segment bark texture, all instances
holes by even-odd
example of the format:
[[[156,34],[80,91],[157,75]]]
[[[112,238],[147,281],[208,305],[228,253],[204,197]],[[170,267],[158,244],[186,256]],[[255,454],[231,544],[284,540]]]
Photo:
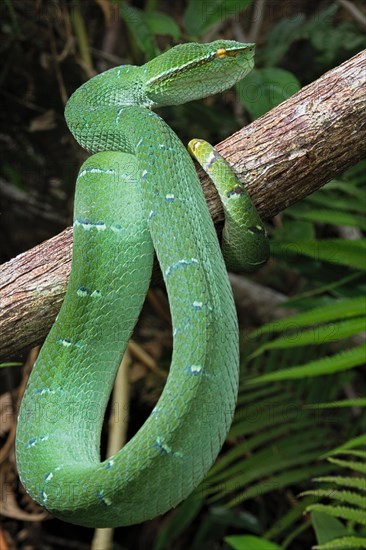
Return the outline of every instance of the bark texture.
[[[242,180],[246,183],[250,194],[262,217],[269,218],[318,189],[328,181],[338,176],[366,155],[366,51],[363,51],[301,90],[285,102],[219,144],[216,148],[232,165]],[[65,291],[71,264],[72,229],[68,227],[65,231],[2,265],[0,273],[0,359],[5,358],[41,342],[47,334],[60,307]],[[210,210],[215,223],[219,227],[223,219],[223,212],[216,192],[208,176],[199,169],[199,174]]]

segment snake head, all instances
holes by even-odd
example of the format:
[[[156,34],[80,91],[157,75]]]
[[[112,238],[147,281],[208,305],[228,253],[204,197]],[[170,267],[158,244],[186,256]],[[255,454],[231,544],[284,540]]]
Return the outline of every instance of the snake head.
[[[207,44],[191,43],[176,46],[158,57],[150,61],[141,68],[146,76],[146,80],[144,92],[150,105],[156,106],[180,104],[221,92],[229,88],[246,76],[254,66],[254,59],[255,43],[244,43],[228,40],[218,40]]]

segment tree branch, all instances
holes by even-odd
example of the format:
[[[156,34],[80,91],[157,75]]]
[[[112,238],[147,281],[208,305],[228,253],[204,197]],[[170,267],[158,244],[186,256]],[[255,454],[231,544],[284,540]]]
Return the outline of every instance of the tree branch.
[[[313,192],[331,179],[336,177],[365,156],[366,128],[366,52],[365,50],[323,76],[262,117],[233,135],[217,146],[218,151],[231,163],[241,179],[246,183],[252,198],[263,218],[270,217]],[[1,267],[0,280],[0,357],[4,358],[41,342],[47,333],[60,307],[65,291],[71,263],[72,228],[68,228],[60,234],[11,260]],[[223,220],[222,208],[216,192],[208,177],[199,169],[199,174],[211,213],[216,226]]]

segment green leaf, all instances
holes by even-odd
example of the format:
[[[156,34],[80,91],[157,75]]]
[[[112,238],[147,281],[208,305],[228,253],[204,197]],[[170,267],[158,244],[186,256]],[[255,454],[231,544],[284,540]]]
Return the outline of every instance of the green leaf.
[[[346,504],[351,504],[357,507],[362,508],[366,508],[366,501],[365,496],[351,491],[341,490],[343,491],[337,491],[332,488],[322,489],[318,488],[313,490],[304,491],[301,496],[315,495],[318,500],[320,497],[324,497],[328,499],[333,499],[333,500],[342,502]]]
[[[313,504],[308,507],[308,510],[312,511],[321,512],[328,515],[346,520],[350,520],[362,525],[366,525],[366,516],[365,511],[345,506],[338,506],[319,504]]]
[[[294,241],[315,240],[316,235],[315,234],[314,224],[313,223],[297,219],[293,220],[288,217],[284,216],[282,222],[281,227],[276,227],[276,239],[283,241]],[[289,208],[286,212],[286,215],[288,212]]]
[[[353,536],[346,536],[344,537],[338,538],[324,544],[313,547],[318,550],[338,550],[359,549],[366,549],[366,538],[364,538]]]
[[[358,31],[354,24],[348,21],[344,21],[333,27],[319,29],[319,32],[315,33],[310,37],[312,44],[320,53],[317,57],[317,60],[326,65],[333,63],[342,50],[354,49],[357,48],[362,49],[366,43],[365,38]]]
[[[250,338],[254,338],[260,335],[265,334],[278,332],[284,330],[292,330],[321,323],[363,315],[366,310],[366,296],[360,296],[355,298],[331,301],[329,304],[279,320],[274,322],[268,323],[250,334]]]
[[[347,534],[346,530],[342,523],[337,519],[322,512],[313,511],[311,515],[311,519],[316,535],[318,543],[325,543],[337,537],[342,536]]]
[[[268,66],[278,65],[288,50],[295,41],[302,37],[302,31],[305,20],[305,14],[300,13],[288,18],[283,18],[269,31],[264,45],[261,52],[261,56],[265,65]]]
[[[297,220],[299,219],[293,220],[288,218],[284,216],[281,227],[276,228],[276,239],[281,240],[287,241],[292,240],[291,241],[315,240],[316,235],[315,234],[314,224],[307,221]],[[290,208],[286,210],[286,214],[290,213],[289,212]]]
[[[274,538],[285,531],[295,523],[295,521],[302,517],[305,509],[313,500],[312,498],[305,498],[301,501],[296,501],[296,505],[289,509],[289,511],[278,519],[276,521],[273,525],[271,525],[270,529],[264,533],[264,536],[269,539]]]
[[[338,453],[338,452],[343,451],[348,449],[352,449],[366,444],[366,434],[362,434],[358,436],[349,440],[342,445],[330,451],[327,456],[331,456]]]
[[[235,550],[281,550],[281,547],[273,543],[262,538],[250,535],[237,535],[235,536],[231,536],[225,537],[224,541],[232,548]]]
[[[125,22],[139,49],[144,52],[148,60],[154,58],[159,52],[155,40],[155,38],[148,25],[145,19],[146,14],[141,10],[132,6],[122,3],[119,8],[121,17]]]
[[[348,275],[330,281],[320,286],[314,287],[310,289],[293,296],[286,301],[286,307],[297,307],[303,303],[304,299],[316,299],[317,296],[321,296],[319,302],[323,301],[325,296],[328,294],[336,295],[338,290],[341,295],[345,288],[350,282],[355,282],[354,288],[357,289],[357,280],[362,279],[363,273],[360,271],[355,271]],[[328,302],[327,298],[324,299]]]
[[[366,351],[366,346],[363,344],[349,350],[343,351],[334,355],[325,357],[320,359],[309,362],[303,365],[299,365],[262,375],[248,381],[247,384],[254,384],[284,380],[299,379],[324,375],[329,375],[338,372],[351,369],[357,366],[364,364]]]
[[[16,366],[20,366],[24,363],[18,362],[7,362],[3,363],[0,363],[0,368],[12,367]]]
[[[303,475],[304,467],[297,470],[293,468],[318,459],[320,451],[324,446],[324,439],[327,432],[310,429],[301,429],[299,424],[299,431],[281,439],[275,438],[268,445],[256,450],[253,454],[247,457],[244,452],[239,459],[214,475],[206,479],[207,490],[203,488],[206,493],[216,493],[220,496],[232,491],[236,491],[240,488],[244,488],[244,492],[240,494],[242,500],[277,489],[287,483],[292,483],[294,479],[298,480],[298,476]],[[296,423],[287,423],[287,428],[295,431],[297,427]],[[328,471],[335,469],[327,463],[320,466]],[[303,441],[300,435],[304,432],[308,433],[308,441]],[[275,477],[269,475],[274,473],[279,474]],[[282,424],[286,424],[284,419],[282,414]],[[243,456],[246,456],[245,462],[241,460]],[[256,439],[256,435],[249,439]],[[217,500],[216,496],[210,500]],[[270,429],[267,434],[270,435]],[[311,474],[314,475],[314,469]]]
[[[326,239],[328,240],[287,242],[271,240],[271,247],[272,255],[277,255],[290,261],[296,263],[296,255],[304,255],[315,259],[318,261],[324,261],[333,264],[338,264],[359,269],[366,270],[366,239],[361,239],[353,241],[342,239]]]
[[[329,202],[332,206],[332,210],[324,209],[309,209],[302,211],[299,209],[291,209],[286,213],[290,214],[299,219],[315,222],[346,226],[359,228],[365,231],[366,229],[366,220],[359,216],[354,215],[349,212],[338,211],[334,209],[335,205],[328,199]]]
[[[317,403],[304,405],[304,409],[324,409],[333,408],[356,407],[366,407],[366,398],[356,398],[352,399],[344,399],[344,400],[325,403]]]
[[[343,460],[329,457],[328,460],[332,463],[345,468],[348,468],[356,472],[360,472],[361,473],[366,474],[366,463],[356,462],[347,460]]]
[[[350,193],[340,196],[339,193],[329,192],[325,187],[317,192],[304,198],[304,204],[309,203],[326,207],[329,213],[333,209],[343,210],[347,212],[351,211],[364,214],[366,210],[366,193],[362,193],[362,198],[352,198]],[[286,211],[286,214],[292,214],[293,207],[289,207]]]
[[[283,424],[269,431],[265,431],[257,434],[243,441],[239,442],[222,456],[213,466],[210,470],[207,479],[211,484],[212,479],[217,479],[217,474],[226,469],[228,464],[230,464],[247,453],[256,449],[261,445],[269,445],[273,443],[277,437],[288,433],[288,426],[282,423]]]
[[[166,521],[162,526],[155,541],[154,550],[163,550],[173,541],[190,525],[201,510],[203,502],[202,498],[198,493],[194,492],[173,511],[168,517]]]
[[[190,0],[185,13],[184,18],[185,26],[189,34],[196,36],[200,35],[213,25],[221,22],[237,14],[251,4],[252,0],[210,0],[207,2],[203,2],[200,0]]]
[[[340,450],[333,454],[340,455],[354,456],[357,457],[366,458],[366,450],[363,450],[356,449],[352,450]]]
[[[255,357],[270,349],[283,349],[308,345],[318,345],[343,339],[359,333],[366,330],[366,317],[358,317],[341,322],[313,327],[313,328],[301,331],[295,329],[285,335],[263,345],[257,348],[257,350],[251,354],[251,358]]]
[[[247,499],[260,494],[262,495],[272,491],[282,489],[287,486],[291,486],[308,480],[314,472],[321,470],[324,471],[325,465],[317,466],[311,465],[311,466],[287,471],[276,476],[272,476],[261,484],[259,484],[252,490],[244,490],[227,503],[226,506],[231,507],[236,506]],[[222,495],[229,491],[222,490]],[[307,456],[305,462],[310,462]],[[239,489],[240,485],[235,488]]]
[[[334,484],[343,487],[357,488],[355,489],[366,491],[366,479],[361,477],[333,476],[323,476],[314,478],[314,481],[318,482],[322,482]]]
[[[214,541],[222,540],[229,530],[233,528],[240,532],[248,532],[256,534],[260,532],[260,524],[258,518],[251,513],[237,510],[235,511],[225,509],[221,507],[214,506],[208,508],[206,513],[202,516],[201,520],[195,528],[189,539],[188,546],[190,550],[197,550],[208,549],[215,545]]]
[[[301,88],[299,81],[292,73],[283,69],[275,68],[266,68],[262,69],[255,69],[235,86],[240,99],[253,118],[257,118],[264,114],[291,96]]]
[[[144,18],[149,28],[153,34],[158,35],[167,35],[172,36],[176,40],[180,39],[181,32],[176,22],[168,15],[162,12],[156,11],[148,11],[144,13]]]

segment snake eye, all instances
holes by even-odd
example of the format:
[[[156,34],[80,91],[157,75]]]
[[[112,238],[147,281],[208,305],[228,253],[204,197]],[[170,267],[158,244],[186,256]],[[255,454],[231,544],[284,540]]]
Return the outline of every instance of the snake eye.
[[[223,58],[227,56],[227,52],[225,48],[219,48],[216,52],[216,56],[219,58]]]
[[[224,48],[218,48],[216,52],[216,57],[220,59],[222,59],[228,57],[234,57],[236,56],[236,52],[234,51],[229,51]]]

